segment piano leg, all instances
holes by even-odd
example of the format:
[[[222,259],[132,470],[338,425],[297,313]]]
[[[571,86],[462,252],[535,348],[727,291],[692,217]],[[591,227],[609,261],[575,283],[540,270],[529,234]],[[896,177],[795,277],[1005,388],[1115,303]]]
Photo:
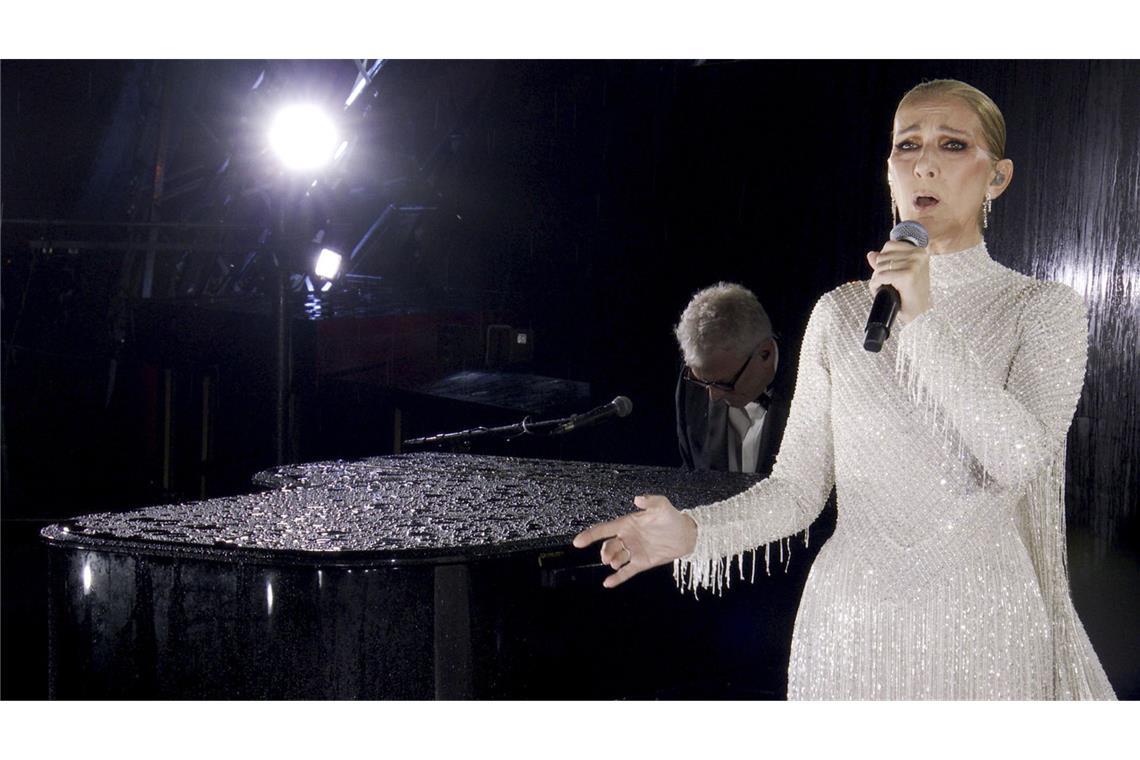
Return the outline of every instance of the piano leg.
[[[434,571],[434,660],[435,698],[443,700],[470,699],[474,697],[473,687],[470,600],[470,582],[468,566],[461,564],[437,566]]]

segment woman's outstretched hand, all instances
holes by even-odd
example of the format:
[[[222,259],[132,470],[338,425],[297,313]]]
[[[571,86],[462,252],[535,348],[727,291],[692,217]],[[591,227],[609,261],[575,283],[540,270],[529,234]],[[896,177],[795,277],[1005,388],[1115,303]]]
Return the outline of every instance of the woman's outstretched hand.
[[[900,297],[899,322],[904,325],[915,319],[932,306],[929,270],[929,254],[926,248],[918,248],[906,242],[888,241],[880,252],[870,251],[867,255],[867,260],[874,270],[870,283],[872,297],[882,285],[889,284],[896,288]]]
[[[574,547],[583,548],[601,539],[601,562],[618,571],[604,579],[603,587],[614,588],[642,571],[667,563],[691,553],[696,545],[697,527],[691,518],[676,509],[666,497],[657,495],[642,495],[634,498],[634,503],[640,510],[591,527],[578,534],[573,540]]]

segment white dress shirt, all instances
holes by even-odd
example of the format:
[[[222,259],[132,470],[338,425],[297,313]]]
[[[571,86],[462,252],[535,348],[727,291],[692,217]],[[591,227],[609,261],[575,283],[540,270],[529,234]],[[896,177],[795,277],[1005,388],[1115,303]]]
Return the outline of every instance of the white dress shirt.
[[[728,446],[729,470],[735,472],[756,472],[761,435],[767,409],[758,402],[751,402],[742,409],[729,406],[728,415],[729,425]],[[779,355],[777,346],[775,350],[774,368],[778,368]]]
[[[757,402],[751,402],[743,408],[730,407],[728,411],[729,429],[728,454],[730,472],[754,472],[756,468],[761,434],[766,413],[766,409]]]

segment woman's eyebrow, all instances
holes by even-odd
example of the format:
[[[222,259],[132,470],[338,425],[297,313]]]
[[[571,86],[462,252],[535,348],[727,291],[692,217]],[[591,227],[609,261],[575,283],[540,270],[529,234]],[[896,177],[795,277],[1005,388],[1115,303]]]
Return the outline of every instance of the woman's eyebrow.
[[[951,127],[947,125],[939,125],[938,130],[960,135],[969,136],[968,132]],[[918,130],[921,126],[917,123],[900,130],[894,134],[897,137]]]

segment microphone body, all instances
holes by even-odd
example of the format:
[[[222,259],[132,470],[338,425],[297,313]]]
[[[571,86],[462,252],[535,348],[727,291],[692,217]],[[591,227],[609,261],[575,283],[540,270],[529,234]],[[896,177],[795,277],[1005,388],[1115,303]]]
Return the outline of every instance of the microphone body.
[[[890,331],[901,304],[901,299],[897,289],[890,285],[883,285],[876,293],[869,315],[865,331],[864,348],[871,352],[879,352],[890,335]]]
[[[578,428],[593,424],[612,416],[625,417],[632,411],[632,403],[628,397],[618,396],[613,401],[589,411],[572,417],[557,429],[556,433],[566,433]]]
[[[864,348],[868,351],[878,353],[889,337],[892,326],[901,305],[901,300],[897,289],[889,285],[882,285],[876,293],[865,329]],[[913,221],[903,221],[892,229],[890,235],[890,240],[906,242],[916,247],[925,247],[928,243],[928,233],[922,225]]]

